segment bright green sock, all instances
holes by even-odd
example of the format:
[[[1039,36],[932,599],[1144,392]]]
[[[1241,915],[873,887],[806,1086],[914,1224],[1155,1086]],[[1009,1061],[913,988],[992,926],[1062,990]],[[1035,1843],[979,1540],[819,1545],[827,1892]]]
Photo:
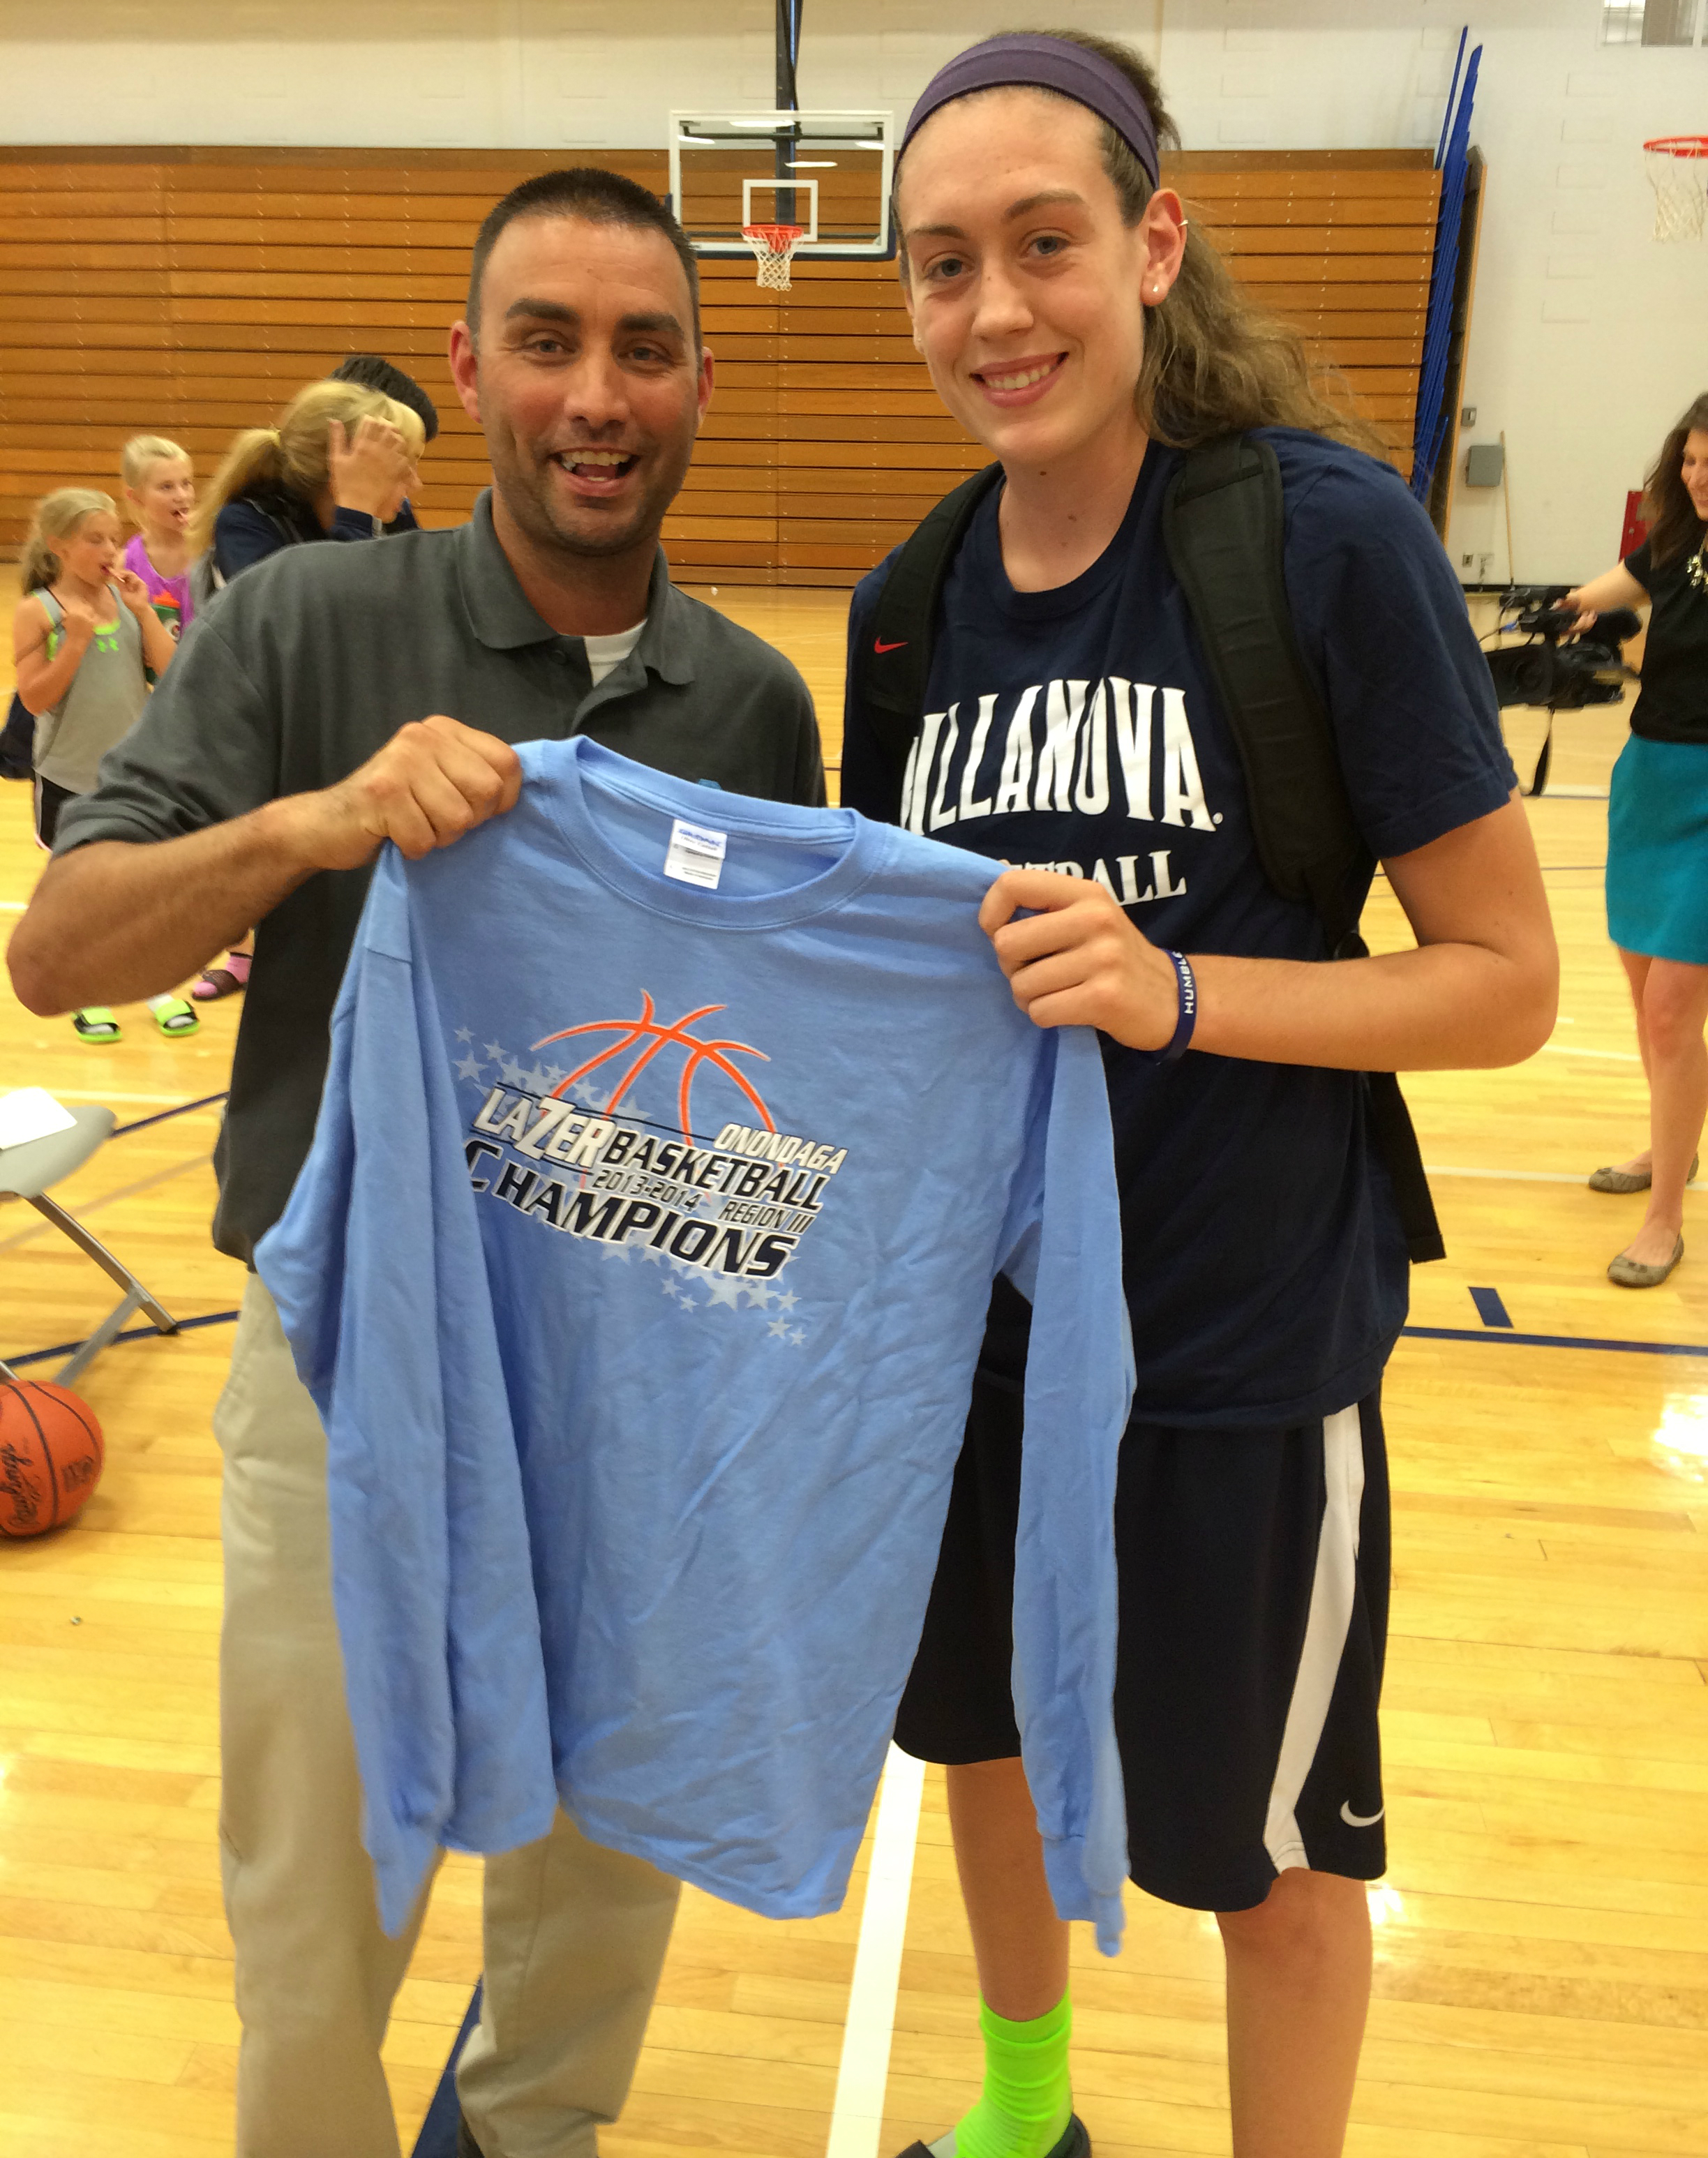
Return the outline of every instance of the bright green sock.
[[[986,2067],[982,2098],[957,2124],[952,2136],[931,2147],[946,2158],[1045,2158],[1066,2130],[1072,2113],[1068,2058],[1072,2015],[1067,1995],[1044,2016],[1028,2021],[1009,2021],[981,2004],[980,2023],[985,2045]]]

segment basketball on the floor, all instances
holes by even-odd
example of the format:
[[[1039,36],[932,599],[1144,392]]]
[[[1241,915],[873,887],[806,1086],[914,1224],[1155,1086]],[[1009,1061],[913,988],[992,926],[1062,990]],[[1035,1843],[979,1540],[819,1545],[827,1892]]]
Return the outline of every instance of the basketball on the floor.
[[[80,1510],[98,1484],[105,1456],[101,1426],[89,1404],[70,1389],[46,1382],[7,1381],[0,1383],[0,1536],[20,1540],[44,1534],[70,1521]]]

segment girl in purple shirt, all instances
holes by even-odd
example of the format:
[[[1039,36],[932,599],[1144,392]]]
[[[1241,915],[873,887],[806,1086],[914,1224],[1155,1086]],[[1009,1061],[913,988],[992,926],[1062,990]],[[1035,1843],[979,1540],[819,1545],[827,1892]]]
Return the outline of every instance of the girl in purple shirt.
[[[126,506],[137,528],[124,551],[124,565],[142,578],[157,617],[176,641],[188,627],[194,612],[189,591],[189,522],[196,498],[193,468],[188,454],[167,437],[142,434],[127,441],[121,453],[121,472]]]

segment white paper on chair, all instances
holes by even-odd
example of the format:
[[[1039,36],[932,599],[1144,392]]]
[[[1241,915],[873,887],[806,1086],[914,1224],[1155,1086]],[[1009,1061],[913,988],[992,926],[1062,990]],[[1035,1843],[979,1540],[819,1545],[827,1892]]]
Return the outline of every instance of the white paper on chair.
[[[23,1087],[0,1096],[0,1150],[24,1144],[76,1128],[76,1118],[60,1103],[41,1087]]]

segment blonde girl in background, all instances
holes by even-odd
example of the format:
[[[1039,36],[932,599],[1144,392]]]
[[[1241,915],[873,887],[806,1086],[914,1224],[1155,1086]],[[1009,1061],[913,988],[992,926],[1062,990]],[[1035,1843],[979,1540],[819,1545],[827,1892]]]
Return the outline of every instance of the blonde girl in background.
[[[125,444],[121,458],[121,474],[125,499],[136,530],[124,550],[124,566],[142,579],[157,615],[176,642],[194,617],[188,575],[191,556],[189,527],[196,498],[191,459],[181,447],[163,436],[135,436]]]
[[[13,621],[18,694],[34,717],[35,823],[39,844],[51,849],[61,807],[69,798],[95,790],[101,760],[127,732],[147,705],[150,677],[163,674],[176,650],[173,638],[157,617],[142,576],[118,562],[122,534],[113,501],[104,493],[69,487],[49,494],[39,503],[20,565],[23,594]],[[150,998],[147,1005],[163,1034],[174,1037],[199,1030],[192,1007],[176,994]],[[92,1006],[73,1014],[73,1026],[81,1040],[99,1045],[118,1042],[122,1030],[110,1009]]]
[[[247,430],[235,437],[191,524],[191,549],[198,555],[197,578],[207,593],[287,547],[320,540],[364,541],[380,536],[415,484],[416,466],[427,437],[416,412],[369,386],[327,379],[299,390],[274,427]],[[199,976],[190,994],[199,1002],[230,995],[247,986],[253,946],[240,944]]]
[[[297,393],[273,427],[246,430],[235,438],[191,524],[192,551],[210,550],[216,583],[221,584],[286,546],[319,540],[358,541],[374,538],[395,516],[414,484],[426,435],[418,414],[377,390],[351,382],[322,380]]]

